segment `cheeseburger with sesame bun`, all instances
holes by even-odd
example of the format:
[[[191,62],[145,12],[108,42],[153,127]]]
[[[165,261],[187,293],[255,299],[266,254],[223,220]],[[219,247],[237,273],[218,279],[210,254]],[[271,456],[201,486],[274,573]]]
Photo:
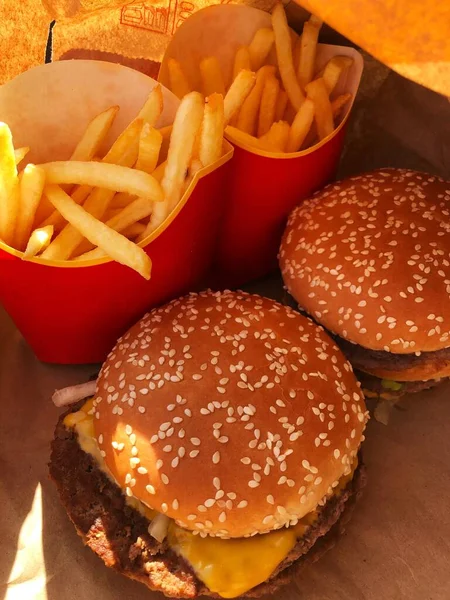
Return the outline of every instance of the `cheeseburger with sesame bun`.
[[[81,402],[60,418],[52,446],[50,472],[65,508],[84,542],[109,566],[167,596],[192,599],[200,595],[228,598],[263,595],[290,581],[306,556],[317,556],[338,529],[343,514],[349,511],[365,479],[359,451],[367,418],[363,397],[350,365],[323,329],[290,308],[252,294],[227,292],[221,293],[204,292],[176,300],[149,313],[120,339],[102,367],[91,398]]]
[[[280,263],[285,285],[300,307],[331,332],[335,340],[356,370],[367,396],[394,400],[404,394],[432,387],[450,375],[450,184],[436,177],[408,170],[384,169],[339,182],[329,186],[301,205],[291,214],[281,246]]]

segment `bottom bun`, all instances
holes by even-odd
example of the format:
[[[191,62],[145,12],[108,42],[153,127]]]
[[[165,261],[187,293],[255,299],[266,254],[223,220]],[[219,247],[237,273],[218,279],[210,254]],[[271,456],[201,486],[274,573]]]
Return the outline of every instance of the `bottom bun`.
[[[63,425],[64,414],[59,420],[52,445],[50,475],[57,487],[61,501],[83,542],[101,558],[106,565],[129,578],[139,581],[152,590],[161,592],[169,597],[192,598],[203,595],[219,598],[200,581],[187,563],[168,548],[167,544],[158,542],[147,533],[149,521],[139,512],[126,504],[121,489],[100,470],[92,456],[84,452],[78,444],[76,433]],[[359,456],[359,463],[353,478],[339,495],[333,497],[322,507],[318,518],[268,580],[245,593],[244,597],[257,597],[273,592],[281,586],[290,583],[303,563],[317,560],[336,541],[349,517],[354,504],[365,482],[365,469]]]

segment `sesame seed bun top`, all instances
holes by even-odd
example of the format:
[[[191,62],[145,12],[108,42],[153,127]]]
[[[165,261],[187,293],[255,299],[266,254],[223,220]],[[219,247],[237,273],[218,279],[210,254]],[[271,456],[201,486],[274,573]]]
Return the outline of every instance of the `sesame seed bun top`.
[[[326,328],[342,337],[367,348],[401,354],[438,350],[450,346],[450,184],[436,177],[407,170],[383,169],[330,185],[292,212],[280,248],[280,264],[286,288],[304,309]]]
[[[95,430],[98,443],[107,465],[118,483],[126,492],[177,521],[180,526],[200,533],[224,537],[241,537],[269,531],[295,522],[317,506],[350,468],[361,442],[367,416],[362,395],[348,362],[323,330],[296,312],[271,300],[248,294],[228,292],[218,293],[207,292],[187,296],[151,312],[139,322],[118,342],[102,368],[97,384]]]

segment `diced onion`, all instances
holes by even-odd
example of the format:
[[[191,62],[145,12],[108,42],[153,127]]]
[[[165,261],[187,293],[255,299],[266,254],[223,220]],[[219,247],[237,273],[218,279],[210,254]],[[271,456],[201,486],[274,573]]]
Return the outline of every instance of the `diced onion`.
[[[68,387],[55,391],[52,397],[53,404],[58,407],[68,406],[95,394],[96,388],[96,381],[90,381],[88,382]]]
[[[170,519],[166,515],[158,514],[151,522],[148,528],[149,534],[159,542],[163,542],[167,534]]]

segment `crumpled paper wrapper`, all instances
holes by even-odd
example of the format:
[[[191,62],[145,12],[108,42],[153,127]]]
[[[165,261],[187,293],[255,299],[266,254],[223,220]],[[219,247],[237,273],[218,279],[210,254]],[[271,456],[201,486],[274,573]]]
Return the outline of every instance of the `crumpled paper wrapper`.
[[[450,522],[448,508],[450,489],[448,427],[450,420],[449,384],[405,399],[394,409],[388,428],[376,422],[369,423],[364,451],[370,479],[363,497],[337,546],[315,565],[306,565],[293,584],[271,600],[400,600],[448,600],[449,594]],[[49,399],[54,389],[87,380],[97,367],[61,367],[45,365],[37,361],[4,311],[0,307],[0,537],[3,546],[0,555],[0,592],[3,600],[124,600],[161,599],[139,584],[129,581],[103,566],[90,550],[83,547],[59,502],[54,486],[48,479],[49,446],[58,414]],[[450,179],[450,103],[445,99],[400,77],[367,55],[365,72],[351,121],[340,173],[346,175],[381,166],[394,166],[421,169]],[[9,57],[2,63],[2,76],[6,79],[26,67],[43,61],[47,23],[39,2],[2,0],[0,7],[1,22],[7,23],[7,35],[0,38],[1,55]],[[277,277],[251,286],[253,290],[280,299],[284,293]],[[107,0],[84,0],[73,5],[81,15],[92,7],[102,11]],[[83,48],[81,30],[74,40],[75,48]],[[18,18],[19,25],[10,22],[12,13]],[[105,52],[116,52],[112,43]],[[15,48],[14,57],[4,49]],[[39,291],[30,290],[30,310],[32,306],[32,294]],[[19,59],[22,52],[28,64]]]

